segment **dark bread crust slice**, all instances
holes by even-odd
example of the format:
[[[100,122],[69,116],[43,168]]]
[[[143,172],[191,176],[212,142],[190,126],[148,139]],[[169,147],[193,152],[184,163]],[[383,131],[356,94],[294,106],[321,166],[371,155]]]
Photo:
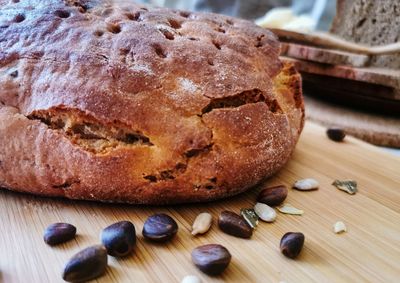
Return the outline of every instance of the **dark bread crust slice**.
[[[0,82],[4,87],[0,91],[0,186],[8,189],[41,195],[104,201],[157,204],[208,201],[240,193],[276,172],[287,162],[295,146],[304,123],[304,107],[301,92],[301,78],[291,65],[279,61],[279,44],[273,34],[248,22],[217,15],[181,12],[158,8],[151,9],[118,1],[31,1],[16,3],[0,1],[0,20],[9,25],[1,31],[5,41],[0,41]],[[12,14],[21,14],[25,20],[14,22]]]

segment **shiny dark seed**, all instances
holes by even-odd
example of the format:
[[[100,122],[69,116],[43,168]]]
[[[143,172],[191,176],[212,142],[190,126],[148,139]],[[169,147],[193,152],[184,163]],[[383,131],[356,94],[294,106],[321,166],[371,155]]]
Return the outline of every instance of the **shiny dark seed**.
[[[198,247],[193,250],[191,255],[192,261],[201,271],[209,275],[218,275],[222,273],[228,266],[231,260],[231,255],[227,249],[224,246],[216,244],[209,244]]]
[[[326,133],[329,138],[334,141],[339,142],[343,141],[346,135],[344,130],[339,128],[329,128]]]
[[[270,206],[276,206],[281,204],[286,198],[288,194],[288,189],[283,185],[278,185],[280,186],[269,187],[262,190],[260,192],[257,198],[257,201],[266,204]]]
[[[247,223],[245,219],[241,216],[233,212],[229,211],[223,211],[220,215],[218,221],[219,228],[224,232],[231,235],[242,238],[249,238],[252,236],[253,230]]]
[[[11,71],[10,76],[13,78],[17,78],[18,76],[18,70],[16,70],[12,72]]]
[[[106,248],[109,255],[116,257],[122,257],[126,256],[132,252],[135,246],[136,242],[136,232],[135,227],[132,222],[126,221],[122,221],[113,224],[107,227],[102,231],[101,238],[102,243]]]
[[[107,251],[105,247],[101,245],[96,245],[87,248],[79,252],[72,257],[66,265],[63,272],[62,277],[65,281],[72,282],[83,282],[91,280],[96,278],[104,274],[106,270],[107,264]]]
[[[63,243],[70,240],[74,238],[76,234],[76,227],[70,224],[66,223],[54,223],[47,227],[44,232],[44,240],[47,244],[52,246],[55,245]]]
[[[301,251],[304,244],[304,240],[305,240],[304,234],[297,232],[287,232],[282,238],[280,244],[280,249],[281,251],[285,256],[293,259],[297,257]]]
[[[142,233],[145,238],[157,242],[165,242],[173,238],[176,234],[178,230],[178,226],[175,220],[169,216],[165,214],[156,214],[149,217],[144,224]]]

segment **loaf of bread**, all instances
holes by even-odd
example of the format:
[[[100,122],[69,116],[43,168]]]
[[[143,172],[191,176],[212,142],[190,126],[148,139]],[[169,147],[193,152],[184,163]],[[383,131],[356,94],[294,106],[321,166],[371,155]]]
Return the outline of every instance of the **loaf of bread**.
[[[400,41],[400,2],[396,0],[337,0],[337,13],[331,28],[331,32],[353,42],[376,46],[394,43]],[[374,55],[370,63],[373,66],[385,67],[395,69],[400,69],[400,52],[399,54],[375,56]]]
[[[208,201],[234,195],[252,187],[281,168],[289,159],[303,127],[304,113],[300,76],[292,66],[279,61],[279,43],[272,33],[246,21],[213,14],[194,13],[158,8],[143,7],[126,1],[96,0],[38,0],[22,1],[0,0],[0,187],[11,190],[49,196],[102,201],[153,204],[161,204]]]

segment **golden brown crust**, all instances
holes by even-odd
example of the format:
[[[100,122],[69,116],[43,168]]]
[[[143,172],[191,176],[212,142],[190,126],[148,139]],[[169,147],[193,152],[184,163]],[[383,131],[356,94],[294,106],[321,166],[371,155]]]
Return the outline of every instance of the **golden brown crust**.
[[[16,3],[0,1],[0,20],[5,23],[0,31],[6,40],[0,41],[0,82],[4,87],[0,91],[0,186],[13,190],[51,196],[64,196],[70,198],[121,202],[158,204],[206,201],[233,195],[248,189],[280,169],[288,160],[303,126],[304,114],[300,77],[293,67],[281,63],[278,57],[279,44],[273,34],[248,22],[218,15],[181,12],[158,8],[148,8],[116,1],[95,0],[91,1],[23,1]],[[16,21],[16,15],[23,15]]]

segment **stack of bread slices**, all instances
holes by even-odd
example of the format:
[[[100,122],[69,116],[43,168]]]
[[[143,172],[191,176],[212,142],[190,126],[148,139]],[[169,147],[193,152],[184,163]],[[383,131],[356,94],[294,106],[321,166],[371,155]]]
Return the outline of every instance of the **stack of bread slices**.
[[[310,35],[279,30],[274,30],[283,43],[281,53],[282,58],[287,61],[293,62],[302,74],[306,93],[316,93],[347,105],[361,107],[371,110],[380,110],[384,109],[385,113],[399,113],[400,107],[400,52],[393,52],[383,55],[373,55],[366,52],[357,52],[357,50],[348,50],[330,45],[323,45],[320,41],[310,40]],[[400,5],[399,1],[385,0],[380,1],[368,0],[338,0],[337,7],[337,13],[331,28],[331,33],[347,41],[365,46],[382,46],[395,43],[400,41]]]

